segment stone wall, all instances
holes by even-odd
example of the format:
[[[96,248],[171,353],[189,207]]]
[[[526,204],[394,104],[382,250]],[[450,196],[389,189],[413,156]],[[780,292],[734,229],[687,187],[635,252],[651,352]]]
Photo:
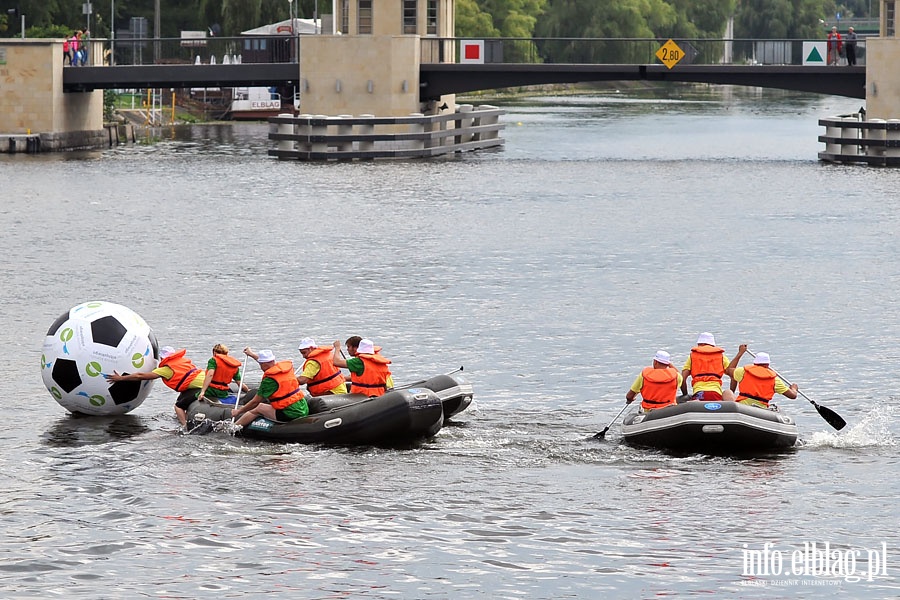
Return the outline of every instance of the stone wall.
[[[866,39],[866,78],[867,82],[866,97],[866,106],[867,118],[894,119],[900,118],[900,72],[897,68],[896,58],[900,55],[900,38],[892,37],[874,37]]]
[[[301,44],[300,69],[301,112],[309,114],[337,115],[344,114],[355,115],[370,114],[378,116],[403,116],[419,111],[419,62],[420,42],[418,36],[334,36],[321,35],[304,37]]]
[[[1,39],[0,44],[0,134],[41,134],[42,150],[60,150],[74,148],[95,147],[95,140],[106,138],[103,128],[103,91],[63,94],[63,68],[78,68],[63,66],[62,40],[34,39]]]

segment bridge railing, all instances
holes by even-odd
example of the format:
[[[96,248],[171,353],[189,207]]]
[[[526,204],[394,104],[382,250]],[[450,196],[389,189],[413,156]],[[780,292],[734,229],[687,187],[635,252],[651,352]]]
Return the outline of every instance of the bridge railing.
[[[103,53],[105,64],[126,65],[216,63],[230,62],[253,63],[295,62],[302,43],[302,38],[280,35],[272,36],[212,37],[206,38],[121,38],[105,42],[109,50]],[[485,63],[556,64],[653,64],[659,62],[655,54],[667,40],[658,38],[483,38]],[[726,39],[674,38],[684,55],[679,64],[749,64],[800,65],[803,60],[804,39]],[[473,38],[446,38],[429,37],[421,39],[421,59],[422,63],[457,62],[461,54],[461,43]],[[865,65],[865,37],[859,37],[857,49],[858,64]]]
[[[104,54],[104,64],[127,65],[178,64],[192,64],[198,62],[203,64],[231,62],[252,63],[296,62],[296,49],[295,38],[291,36],[279,35],[277,36],[256,36],[189,38],[120,38],[105,41],[108,49]]]
[[[667,40],[658,38],[483,38],[484,63],[557,64],[650,64],[659,63],[656,53]],[[741,64],[800,65],[803,61],[803,49],[804,39],[723,39],[679,38],[672,40],[682,49],[683,57],[678,64],[710,65],[715,64]],[[461,54],[461,44],[474,38],[422,38],[422,63],[457,62]],[[858,65],[865,64],[865,38],[859,38],[857,48]]]

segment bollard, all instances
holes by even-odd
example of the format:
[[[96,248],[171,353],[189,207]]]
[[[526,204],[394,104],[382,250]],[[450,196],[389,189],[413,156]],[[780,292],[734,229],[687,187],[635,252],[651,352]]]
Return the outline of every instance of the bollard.
[[[353,116],[348,114],[338,115],[338,124],[337,131],[338,135],[352,135],[353,131],[352,125],[346,123],[342,123],[341,120],[347,119],[351,119]],[[342,141],[337,144],[337,149],[342,152],[350,152],[353,148],[353,141]]]
[[[362,135],[370,135],[374,133],[374,125],[367,123],[363,123],[358,126],[359,133]],[[361,140],[359,143],[359,147],[360,151],[369,152],[374,151],[374,142],[369,140]],[[374,115],[370,114],[361,114],[360,118],[374,118]]]
[[[315,119],[319,120],[319,122],[310,126],[310,135],[320,139],[312,140],[311,147],[311,151],[314,152],[323,153],[328,151],[328,147],[327,142],[323,141],[327,134],[328,129],[327,122],[328,117],[325,115],[315,115]]]
[[[309,138],[310,132],[310,127],[308,119],[312,118],[312,115],[303,113],[297,117],[303,120],[296,126],[295,131],[297,138],[296,149],[301,152],[309,152],[311,147]]]
[[[887,143],[887,147],[885,149],[885,157],[900,157],[900,119],[889,119],[887,122],[888,128],[885,133],[885,139]]]
[[[288,152],[292,152],[294,149],[294,140],[290,139],[279,139],[277,146],[277,151]],[[277,126],[277,133],[284,135],[292,135],[294,132],[294,128],[292,123],[279,122]],[[285,114],[279,114],[278,117],[290,117],[293,115]]]
[[[15,154],[16,152],[16,140],[14,137],[10,137],[9,140],[9,153],[11,154]]]
[[[854,116],[852,117],[844,117],[842,121],[852,125],[845,128],[841,128],[841,137],[845,139],[852,138],[854,141],[850,143],[843,143],[840,147],[840,152],[842,156],[857,156],[859,152],[859,145],[857,141],[859,137],[859,129],[855,125],[859,123],[858,117]]]
[[[493,129],[480,134],[480,139],[484,140],[491,139],[497,139],[499,136],[499,129]],[[499,122],[499,115],[495,115],[483,117],[481,120],[481,125],[497,125]],[[497,109],[497,107],[492,105],[483,105],[478,107],[478,110],[489,111]]]
[[[867,129],[864,137],[868,140],[873,141],[883,141],[885,138],[885,130],[883,129],[869,128],[871,129]],[[876,146],[866,145],[866,155],[873,157],[880,157],[884,156],[884,147],[880,145]],[[882,119],[869,119],[868,123],[873,124],[886,122]]]
[[[827,126],[825,134],[827,138],[833,138],[840,137],[841,133],[841,130],[837,125],[831,124]],[[840,145],[834,142],[828,141],[826,144],[825,152],[832,155],[838,155],[840,152]],[[828,120],[837,121],[839,117],[832,117]]]
[[[465,129],[472,126],[473,122],[473,118],[462,118],[457,122],[460,129]],[[460,104],[457,111],[460,116],[466,113],[471,113],[473,109],[473,105],[469,104]],[[464,134],[456,136],[457,143],[465,143],[472,140],[472,134]]]
[[[425,132],[425,117],[423,113],[419,112],[409,113],[409,116],[417,118],[416,122],[409,124],[409,133],[417,134],[421,134]],[[420,151],[424,149],[426,145],[424,137],[420,137],[419,139],[410,140],[408,148]]]

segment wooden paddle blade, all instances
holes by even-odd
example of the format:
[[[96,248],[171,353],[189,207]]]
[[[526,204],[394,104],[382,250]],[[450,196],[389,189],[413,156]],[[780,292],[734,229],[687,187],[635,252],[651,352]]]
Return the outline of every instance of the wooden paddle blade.
[[[814,403],[814,405],[817,411],[831,426],[837,430],[843,429],[846,425],[846,421],[834,411],[826,407]]]

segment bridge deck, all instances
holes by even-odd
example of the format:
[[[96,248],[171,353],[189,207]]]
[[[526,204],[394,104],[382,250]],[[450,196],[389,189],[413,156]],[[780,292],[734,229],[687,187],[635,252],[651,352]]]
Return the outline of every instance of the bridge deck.
[[[688,82],[766,87],[858,98],[866,98],[866,70],[864,66],[845,67],[782,65],[684,65],[669,69],[663,65],[560,64],[512,64],[506,63],[474,64],[433,63],[420,65],[421,99],[434,99],[446,94],[543,84],[634,80]],[[72,67],[63,69],[63,85],[66,92],[90,91],[96,89],[226,87],[288,85],[299,83],[300,75],[298,63],[246,63],[211,65],[148,65],[132,66]]]

